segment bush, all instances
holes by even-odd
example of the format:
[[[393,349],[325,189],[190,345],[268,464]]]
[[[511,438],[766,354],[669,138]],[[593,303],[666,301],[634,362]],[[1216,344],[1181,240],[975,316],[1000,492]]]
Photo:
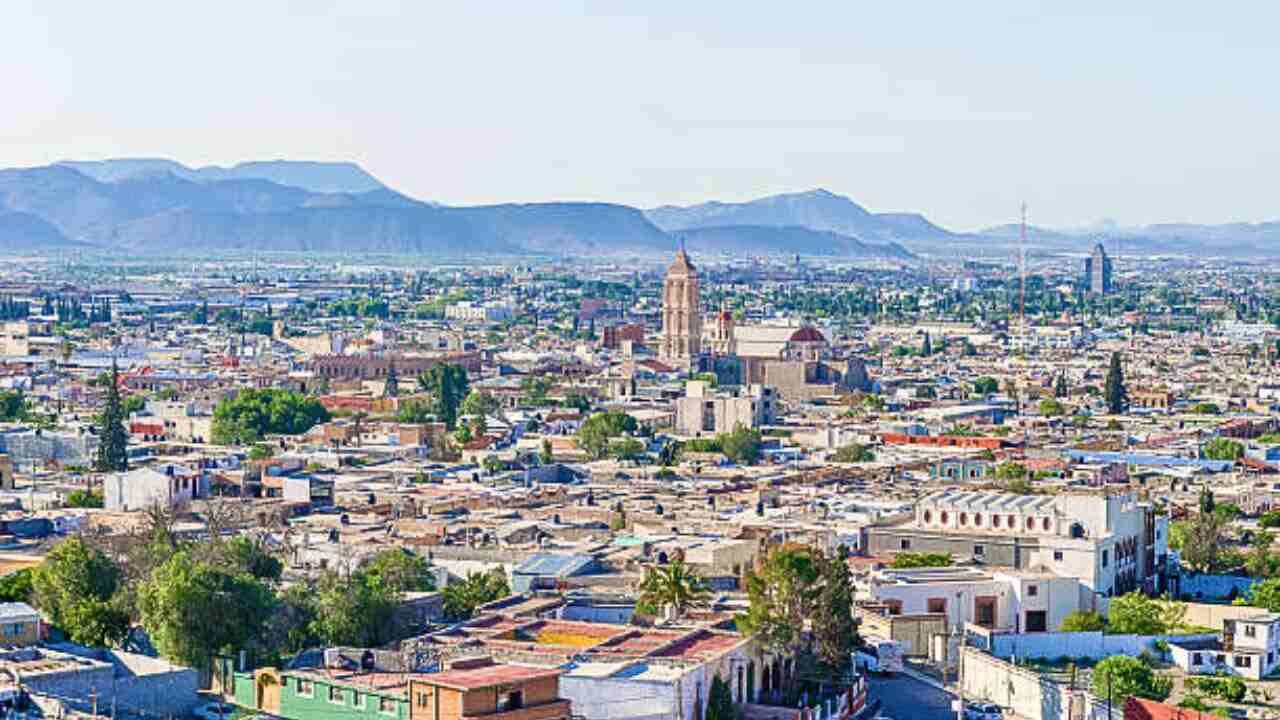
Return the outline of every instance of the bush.
[[[929,567],[948,567],[954,562],[951,554],[937,553],[899,553],[893,560],[892,567],[898,569]]]
[[[1104,630],[1106,626],[1106,619],[1100,614],[1093,611],[1075,611],[1065,616],[1059,629],[1062,632],[1079,632]]]
[[[1112,702],[1122,707],[1129,697],[1134,696],[1159,701],[1165,700],[1172,691],[1172,680],[1154,672],[1149,665],[1134,657],[1123,655],[1115,655],[1106,658],[1097,664],[1092,676],[1091,683],[1092,692],[1100,698],[1110,698]]]
[[[1186,684],[1189,690],[1230,702],[1240,702],[1246,697],[1247,685],[1239,677],[1191,677],[1186,679]]]

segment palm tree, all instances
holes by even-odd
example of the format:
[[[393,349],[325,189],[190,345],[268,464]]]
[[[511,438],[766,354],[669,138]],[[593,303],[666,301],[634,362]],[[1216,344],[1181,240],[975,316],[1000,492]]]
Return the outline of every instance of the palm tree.
[[[673,608],[675,615],[679,616],[692,606],[704,602],[710,594],[710,590],[705,581],[679,557],[666,565],[652,566],[646,569],[645,576],[640,585],[641,592],[637,608],[642,613],[648,615],[657,615],[666,607]]]

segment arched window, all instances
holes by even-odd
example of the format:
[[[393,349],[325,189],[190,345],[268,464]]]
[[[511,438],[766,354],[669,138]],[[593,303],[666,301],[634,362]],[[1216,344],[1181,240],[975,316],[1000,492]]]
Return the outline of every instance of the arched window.
[[[1034,518],[1026,518],[1026,526],[1027,530],[1034,530],[1035,524]]]
[[[983,517],[981,513],[974,513],[974,523],[975,527],[981,527],[983,524]]]
[[[1051,522],[1050,518],[1046,517],[1042,519],[1042,529],[1047,532],[1051,529]]]
[[[997,515],[993,515],[992,520],[992,528],[1000,528],[1001,524],[1001,516]]]
[[[962,512],[959,516],[959,524],[962,526],[966,526],[968,523],[968,512]]]
[[[949,512],[943,511],[940,515],[940,522],[944,525],[948,523],[949,519]]]
[[[932,512],[929,510],[925,510],[923,513],[923,521],[926,523],[932,523]]]

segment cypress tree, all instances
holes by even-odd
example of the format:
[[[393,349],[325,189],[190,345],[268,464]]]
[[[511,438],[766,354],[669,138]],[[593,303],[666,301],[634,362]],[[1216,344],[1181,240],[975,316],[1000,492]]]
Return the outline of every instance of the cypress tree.
[[[398,376],[395,367],[394,361],[389,362],[384,388],[384,397],[393,398],[398,396]]]
[[[933,353],[931,339],[929,333],[925,331],[921,350],[921,354],[926,357],[931,356]]]
[[[1124,379],[1119,352],[1114,352],[1111,358],[1110,366],[1105,383],[1105,397],[1109,412],[1113,414],[1122,414],[1126,412],[1129,406],[1129,399]]]
[[[99,472],[123,472],[128,470],[127,448],[128,438],[124,423],[123,410],[118,385],[118,366],[113,358],[105,405],[101,415],[101,424],[99,430],[99,442],[95,462],[95,470]]]
[[[1065,372],[1059,374],[1055,384],[1054,393],[1055,397],[1062,398],[1069,396],[1069,391],[1065,376]]]

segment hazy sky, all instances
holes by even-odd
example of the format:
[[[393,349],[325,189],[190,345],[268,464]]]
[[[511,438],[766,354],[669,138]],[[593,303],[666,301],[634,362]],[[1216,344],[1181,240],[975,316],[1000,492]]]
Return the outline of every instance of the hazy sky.
[[[873,210],[915,210],[954,230],[1014,221],[1020,201],[1028,201],[1033,224],[1259,220],[1280,218],[1280,42],[1275,41],[1280,4],[1267,2],[1012,2],[978,1],[688,2],[373,2],[170,2],[11,0],[0,4],[0,166],[37,165],[59,160],[162,155],[191,165],[229,164],[248,159],[349,159],[411,196],[454,204],[561,199],[604,200],[640,205],[727,200],[819,187],[845,194]]]

